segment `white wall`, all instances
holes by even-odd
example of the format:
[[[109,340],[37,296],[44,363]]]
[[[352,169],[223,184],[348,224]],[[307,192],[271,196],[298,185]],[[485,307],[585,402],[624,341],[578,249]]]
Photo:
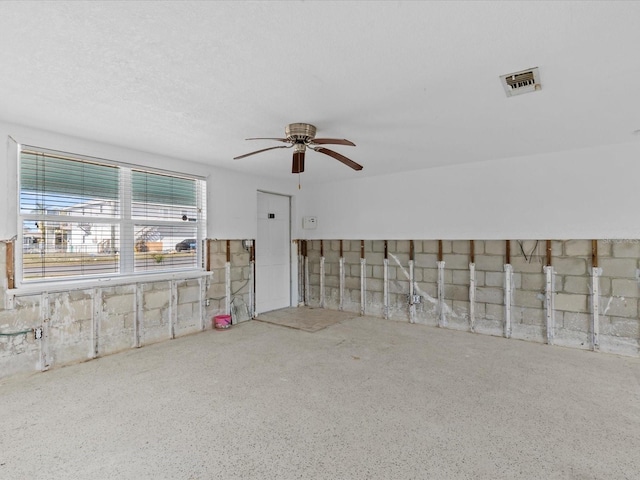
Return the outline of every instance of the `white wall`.
[[[498,160],[359,179],[304,187],[299,207],[299,216],[317,216],[318,225],[316,230],[301,230],[304,239],[470,239],[540,238],[545,239],[640,238],[640,142],[591,149]]]
[[[255,239],[257,234],[257,190],[292,196],[292,218],[296,219],[297,203],[297,183],[289,181],[280,181],[254,176],[250,176],[226,170],[216,170],[209,179],[208,185],[209,193],[208,212],[209,224],[208,237],[224,239],[241,239],[250,238]],[[299,238],[300,233],[296,228],[299,222],[292,220],[292,239]]]
[[[10,239],[17,234],[17,161],[12,152],[12,138],[19,143],[99,158],[196,175],[207,178],[208,202],[208,221],[207,236],[211,238],[236,239],[255,238],[257,229],[257,191],[262,190],[291,195],[297,192],[294,182],[280,182],[270,179],[240,174],[192,162],[90,141],[22,126],[0,123],[0,138],[6,139],[6,148],[0,149],[0,200],[2,207],[0,211],[0,240]],[[292,238],[296,238],[297,232],[293,231]]]

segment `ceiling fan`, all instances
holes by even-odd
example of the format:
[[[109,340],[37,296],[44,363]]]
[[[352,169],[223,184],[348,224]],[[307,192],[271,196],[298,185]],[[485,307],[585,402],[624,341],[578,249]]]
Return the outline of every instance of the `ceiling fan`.
[[[292,123],[285,127],[285,138],[248,138],[245,140],[273,140],[290,144],[288,145],[281,145],[258,150],[250,153],[235,157],[234,159],[241,159],[259,153],[275,149],[284,148],[294,148],[292,167],[292,173],[297,174],[304,172],[305,151],[308,148],[332,157],[355,170],[362,170],[363,166],[359,164],[341,154],[321,146],[329,144],[355,146],[354,142],[344,139],[322,138],[315,138],[316,132],[316,127],[312,125],[304,123]]]

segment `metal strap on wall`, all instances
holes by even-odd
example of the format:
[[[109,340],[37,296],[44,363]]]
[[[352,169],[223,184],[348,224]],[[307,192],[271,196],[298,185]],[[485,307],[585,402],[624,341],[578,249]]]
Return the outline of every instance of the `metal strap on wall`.
[[[320,239],[320,307],[323,308],[325,307],[325,266],[324,245],[324,241]]]
[[[414,264],[414,245],[413,240],[410,240],[409,265],[409,319],[410,323],[415,323],[416,313],[416,307],[414,302],[415,296],[415,291]]]
[[[470,249],[469,278],[470,282],[469,287],[469,326],[471,332],[475,332],[475,305],[476,285],[475,262],[475,245],[474,240],[470,240]]]
[[[593,351],[599,351],[599,281],[602,270],[598,266],[598,255],[597,240],[592,240],[592,290],[591,294],[592,298],[591,347]]]
[[[383,275],[383,314],[385,319],[389,318],[389,291],[388,264],[388,242],[386,239],[384,242]]]
[[[361,248],[360,271],[361,280],[360,284],[361,294],[360,311],[360,315],[365,316],[366,292],[366,266],[365,251],[364,240],[361,240]]]
[[[343,253],[343,240],[340,240],[340,244],[339,271],[339,309],[341,312],[343,309],[344,301],[345,265]]]

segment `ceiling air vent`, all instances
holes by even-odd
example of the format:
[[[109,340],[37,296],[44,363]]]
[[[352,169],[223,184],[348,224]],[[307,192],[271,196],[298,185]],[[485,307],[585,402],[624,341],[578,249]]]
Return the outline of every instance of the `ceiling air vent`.
[[[508,97],[536,91],[541,89],[539,71],[537,67],[534,68],[501,76],[500,75],[501,82]]]

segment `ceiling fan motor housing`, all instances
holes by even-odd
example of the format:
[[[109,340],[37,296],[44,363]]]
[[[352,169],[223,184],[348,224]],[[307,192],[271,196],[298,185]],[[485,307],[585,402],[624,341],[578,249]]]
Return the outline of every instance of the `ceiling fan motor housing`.
[[[294,123],[286,126],[285,131],[286,137],[293,143],[300,144],[298,143],[306,144],[311,142],[315,138],[316,132],[316,127],[310,124],[302,123]]]

